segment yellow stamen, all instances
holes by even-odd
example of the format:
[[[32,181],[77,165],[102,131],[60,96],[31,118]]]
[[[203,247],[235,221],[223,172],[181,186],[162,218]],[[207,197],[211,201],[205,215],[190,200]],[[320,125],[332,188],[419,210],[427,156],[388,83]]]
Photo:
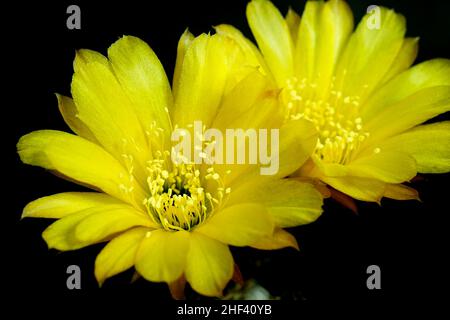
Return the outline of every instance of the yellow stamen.
[[[149,161],[147,169],[149,173],[147,180],[150,196],[142,201],[146,207],[149,214],[153,221],[168,231],[190,230],[204,221],[214,212],[215,208],[221,204],[224,197],[224,191],[223,182],[219,174],[215,172],[213,167],[208,168],[205,180],[211,180],[215,181],[216,188],[208,193],[203,186],[200,171],[196,168],[194,164],[189,163],[171,164],[170,159],[165,153],[166,159],[162,159],[162,155],[160,152],[153,160]],[[228,194],[230,191],[228,187]]]
[[[285,121],[303,118],[313,122],[319,133],[319,139],[314,153],[324,162],[333,163],[345,164],[351,161],[356,152],[369,135],[369,133],[363,130],[363,122],[359,114],[360,96],[345,96],[343,92],[334,87],[334,79],[332,79],[330,87],[329,94],[324,97],[319,97],[316,84],[304,78],[300,80],[294,77],[286,81],[286,88],[283,95],[285,106]]]

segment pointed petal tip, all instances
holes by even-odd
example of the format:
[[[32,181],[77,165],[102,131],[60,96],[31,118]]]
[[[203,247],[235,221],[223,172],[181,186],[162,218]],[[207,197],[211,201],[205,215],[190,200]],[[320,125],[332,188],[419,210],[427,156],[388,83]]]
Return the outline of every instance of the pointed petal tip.
[[[21,217],[20,215],[20,220],[24,220],[22,219],[26,218],[30,217],[30,213],[26,210],[26,206],[22,212]]]
[[[300,248],[296,239],[295,238],[295,242],[293,242],[288,246],[294,249],[299,252],[300,252]]]

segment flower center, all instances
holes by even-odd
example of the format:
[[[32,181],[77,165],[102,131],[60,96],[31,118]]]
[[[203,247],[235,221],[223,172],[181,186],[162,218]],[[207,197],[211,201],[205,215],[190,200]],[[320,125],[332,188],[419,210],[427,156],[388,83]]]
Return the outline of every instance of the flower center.
[[[285,120],[293,120],[303,118],[313,122],[319,134],[319,139],[315,151],[315,155],[325,162],[332,163],[346,164],[350,161],[358,148],[369,135],[369,133],[364,131],[362,120],[358,113],[360,102],[360,96],[344,96],[342,92],[334,87],[334,78],[326,95],[319,96],[316,84],[305,79],[300,80],[294,77],[287,80],[286,88],[283,92],[283,96],[285,108]]]
[[[207,173],[202,180],[201,170],[196,169],[195,165],[190,163],[173,164],[170,160],[170,156],[166,155],[164,160],[159,152],[156,158],[148,162],[147,169],[149,173],[147,180],[150,196],[143,201],[152,220],[168,231],[190,230],[204,221],[210,216],[216,207],[220,205],[224,197],[224,193],[230,193],[230,188],[224,189],[222,181],[219,174],[215,172],[213,167],[206,169]],[[203,180],[210,180],[208,187],[214,186],[210,192],[206,191],[202,184],[207,182]]]

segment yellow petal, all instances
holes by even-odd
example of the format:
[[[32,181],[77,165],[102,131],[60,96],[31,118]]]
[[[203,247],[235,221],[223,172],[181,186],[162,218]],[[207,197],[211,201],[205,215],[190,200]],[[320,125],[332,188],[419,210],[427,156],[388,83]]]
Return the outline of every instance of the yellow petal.
[[[293,9],[289,7],[288,12],[286,15],[285,19],[289,29],[291,35],[291,39],[294,41],[297,39],[298,31],[300,24],[300,16]],[[294,44],[294,49],[295,47],[295,42]]]
[[[308,21],[302,17],[302,24],[305,23],[307,35],[311,35],[304,40],[317,42],[314,47],[315,51],[312,56],[305,63],[313,63],[305,75],[310,78],[313,74],[317,76],[317,80],[314,79],[318,89],[319,96],[324,96],[328,93],[338,59],[340,58],[354,27],[352,11],[345,1],[337,0],[332,0],[324,3],[318,17],[317,25],[312,24],[308,26]],[[301,56],[304,46],[302,37],[299,33],[299,40],[296,54]],[[313,1],[308,1],[306,6],[312,6]],[[303,31],[301,25],[300,33]],[[311,54],[311,52],[307,52],[306,55]],[[311,72],[313,68],[314,73]]]
[[[318,134],[314,126],[311,122],[299,119],[301,120],[293,120],[284,125],[280,129],[280,144],[279,153],[280,167],[277,177],[283,177],[287,176],[304,164],[307,159],[309,158],[316,146]]]
[[[420,200],[418,193],[415,189],[409,187],[401,184],[386,184],[386,187],[384,195],[385,197],[397,200]]]
[[[242,130],[242,136],[246,135],[250,135],[255,132],[254,130],[259,128],[267,130],[267,155],[270,156],[277,151],[271,149],[272,141],[270,138],[273,132],[272,129],[277,130],[283,121],[284,117],[279,107],[278,98],[278,90],[274,90],[268,82],[266,78],[257,71],[251,73],[238,84],[227,94],[223,98],[220,109],[213,122],[212,127],[226,133],[228,128]],[[223,141],[224,148],[223,157],[225,160],[231,154],[235,164],[219,164],[215,165],[215,170],[223,177],[226,184],[230,184],[234,181],[239,181],[242,174],[254,170],[259,177],[260,174],[259,165],[247,162],[242,164],[237,161],[238,155],[243,154],[249,159],[250,150],[257,150],[258,144],[262,142],[259,137],[253,140],[247,139],[245,148],[240,147],[239,137],[232,136]],[[234,138],[234,143],[233,148],[229,149],[229,141]],[[230,170],[229,174],[225,173]]]
[[[287,79],[293,76],[293,52],[292,41],[289,29],[287,24],[283,17],[276,7],[270,1],[264,0],[252,0],[247,7],[247,19],[253,34],[264,57],[279,86],[284,86]]]
[[[345,177],[327,177],[323,176],[321,180],[326,183],[330,186],[350,196],[355,199],[365,201],[375,202],[379,202],[384,195],[385,187],[385,183],[378,180],[365,178],[347,176]]]
[[[194,231],[220,241],[224,243],[236,246],[245,246],[255,242],[259,239],[273,234],[274,225],[270,216],[263,205],[255,203],[244,203],[236,205],[230,206],[215,213],[195,229]]]
[[[141,207],[145,195],[141,188],[129,178],[129,173],[121,166],[119,162],[99,146],[77,136],[59,131],[49,130],[41,130],[33,132],[22,137],[19,141],[17,146],[20,157],[24,163],[39,166],[50,170],[54,170],[81,183],[96,187],[116,198],[132,203],[137,207]],[[132,195],[121,190],[121,186],[127,189],[134,188]],[[135,195],[135,198],[129,197]]]
[[[412,65],[417,56],[418,52],[418,44],[419,38],[405,38],[403,42],[402,46],[397,56],[394,60],[389,70],[380,83],[385,83],[397,75],[406,70]]]
[[[146,279],[155,282],[165,282],[169,283],[174,281],[182,275],[185,269],[186,263],[186,256],[190,246],[189,240],[191,236],[188,232],[184,231],[170,232],[161,229],[148,232],[141,245],[136,256],[136,270]]]
[[[346,176],[349,174],[349,170],[347,166],[339,163],[335,163],[325,162],[316,155],[314,153],[311,157],[311,159],[315,166],[308,175],[309,176],[314,177],[319,176],[322,174],[326,176],[333,177],[337,177]]]
[[[74,62],[75,70],[72,80],[72,96],[77,107],[79,119],[85,123],[105,149],[111,153],[118,161],[134,170],[137,179],[144,185],[146,173],[145,167],[149,152],[146,136],[136,113],[132,102],[118,81],[105,57],[99,58],[100,54],[86,54],[86,50],[80,50],[77,54]],[[129,164],[131,155],[133,164]]]
[[[85,210],[70,215],[58,220],[49,226],[42,234],[43,239],[45,240],[49,248],[50,249],[54,248],[62,251],[75,250],[89,245],[93,243],[85,243],[75,238],[74,232],[75,228],[83,219],[99,210],[98,208],[93,208]],[[104,210],[103,206],[100,210]]]
[[[75,213],[58,220],[52,224],[44,231],[42,235],[49,248],[53,248],[64,251],[78,249],[89,245],[107,240],[107,238],[134,226],[145,225],[151,226],[150,220],[143,215],[139,214],[131,207],[127,205],[107,205],[87,209]]]
[[[232,190],[226,203],[231,205],[245,201],[259,203],[265,206],[273,218],[277,226],[282,227],[292,227],[313,222],[319,217],[322,211],[322,197],[312,184],[302,182],[290,179],[282,179],[262,182],[255,179]]]
[[[67,216],[76,212],[95,207],[113,204],[119,204],[121,201],[106,194],[90,192],[66,192],[40,198],[27,204],[23,211],[22,218],[27,217],[49,218],[58,219]]]
[[[75,229],[75,233],[74,234],[77,240],[87,243],[94,243],[102,240],[109,236],[136,226],[156,227],[147,215],[127,205],[114,205],[104,210],[88,216],[78,223]]]
[[[317,85],[317,95],[322,96],[328,92],[332,76],[335,70],[335,66],[353,29],[353,16],[351,10],[345,1],[332,0],[327,2],[315,1],[307,1],[305,7],[301,20],[298,35],[296,39],[295,56],[294,56],[296,75],[299,79],[308,78]]]
[[[244,55],[245,61],[246,66],[256,67],[260,67],[261,72],[271,78],[271,74],[263,57],[257,47],[248,39],[237,29],[230,25],[223,24],[215,27],[216,32],[220,35],[230,38],[238,44]]]
[[[404,133],[393,137],[383,143],[381,147],[384,149],[402,152],[409,154],[417,161],[417,171],[423,173],[444,173],[450,171],[450,121],[445,121],[416,127]]]
[[[77,108],[72,99],[68,97],[62,95],[56,94],[58,101],[58,106],[61,113],[65,121],[73,132],[82,137],[93,142],[98,144],[97,140],[91,131],[77,116],[78,113]]]
[[[417,173],[416,163],[413,157],[405,153],[393,151],[387,151],[383,150],[380,152],[367,156],[358,158],[347,166],[349,175],[359,177],[377,179],[389,183],[400,183],[411,180]]]
[[[282,229],[276,229],[273,234],[269,237],[261,239],[257,242],[251,244],[251,247],[258,249],[265,250],[275,250],[287,247],[291,247],[297,250],[299,250],[298,244],[294,236],[288,232]]]
[[[433,88],[450,86],[450,60],[446,59],[434,59],[423,62],[411,68],[395,77],[385,85],[375,92],[373,96],[361,107],[361,117],[367,121],[374,121],[377,116],[384,115],[385,118],[391,111],[394,117],[395,113],[402,110],[396,110],[403,107],[402,101],[412,98],[407,103],[413,104],[405,109],[411,114],[410,108],[417,103],[412,103],[414,95],[419,93],[425,89],[429,89],[428,93],[433,96]],[[418,114],[427,113],[427,109],[421,111],[420,106],[413,111]],[[434,113],[430,114],[431,118]],[[385,122],[383,125],[389,124]],[[378,126],[374,125],[375,129]]]
[[[253,166],[248,166],[248,170],[244,171],[240,171],[236,179],[236,174],[232,169],[230,174],[225,177],[228,185],[233,189],[237,185],[244,181],[248,181],[252,179],[261,179],[261,168],[269,168],[267,178],[283,178],[295,172],[311,155],[317,143],[317,133],[313,124],[305,120],[301,119],[289,121],[280,127],[279,132],[279,147],[278,158],[273,150],[269,150],[268,155],[273,156],[269,165]],[[272,173],[271,171],[277,171]],[[278,159],[278,164],[276,164]]]
[[[243,182],[261,178],[261,169],[266,170],[265,177],[270,178],[283,178],[293,173],[309,158],[315,147],[317,142],[317,133],[313,124],[305,120],[301,119],[289,121],[279,128],[278,158],[276,154],[276,150],[272,150],[271,144],[268,144],[268,150],[267,154],[271,157],[270,164],[258,165],[236,165],[231,167],[231,172],[225,176],[225,184],[233,188]],[[234,168],[241,166],[244,168]]]
[[[403,16],[383,7],[379,7],[376,10],[366,14],[360,22],[356,30],[351,36],[339,62],[336,75],[336,87],[341,88],[344,95],[355,95],[360,96],[362,102],[366,98],[385,76],[397,55],[403,43],[403,39],[406,29],[406,23]],[[379,12],[379,26],[377,26],[377,12]]]
[[[225,131],[230,128],[240,128],[244,129],[251,128],[268,128],[268,121],[270,121],[274,127],[278,127],[283,119],[281,110],[278,103],[278,92],[268,80],[267,77],[263,76],[260,72],[256,71],[250,73],[243,79],[228,93],[224,96],[220,107],[211,127]]]
[[[187,49],[191,44],[195,37],[194,36],[188,29],[186,29],[181,36],[178,42],[177,49],[177,54],[175,67],[172,85],[174,94],[178,89],[180,85],[179,83],[179,79],[184,59]]]
[[[173,117],[173,124],[183,128],[195,121],[202,121],[205,126],[209,127],[218,107],[224,91],[230,69],[230,55],[234,50],[238,50],[237,45],[231,40],[216,34],[211,36],[203,34],[192,41],[185,54],[179,75],[178,85],[174,90],[175,103]]]
[[[76,52],[76,56],[74,61],[73,63],[74,71],[77,72],[83,72],[83,70],[86,66],[86,64],[93,63],[97,63],[102,65],[106,67],[106,68],[110,68],[109,62],[107,58],[103,55],[100,53],[93,50],[85,49],[81,49]]]
[[[387,108],[368,122],[365,128],[370,134],[369,139],[365,142],[369,145],[379,143],[384,139],[403,132],[432,118],[444,112],[450,111],[450,86],[441,86],[423,89],[403,100]]]
[[[102,285],[105,280],[130,268],[135,264],[135,257],[142,240],[150,229],[138,227],[125,232],[111,240],[106,245],[98,255],[95,261],[95,276],[99,285]]]
[[[320,32],[320,25],[319,27],[321,13],[324,3],[321,1],[306,1],[305,8],[301,20],[296,43],[294,59],[295,63],[295,73],[300,79],[304,78],[313,79],[313,73],[315,70],[315,63],[317,56],[317,44]],[[326,37],[326,35],[321,35],[322,39]]]
[[[124,36],[113,44],[108,50],[108,56],[115,74],[121,86],[131,102],[131,106],[136,114],[144,130],[154,136],[153,131],[157,128],[161,128],[167,133],[165,137],[166,138],[165,145],[169,142],[171,130],[171,126],[169,112],[172,108],[172,96],[170,86],[164,69],[156,55],[150,47],[144,42],[136,37],[128,36]],[[154,122],[154,128],[151,127]]]
[[[203,295],[208,296],[221,296],[224,288],[233,275],[234,267],[233,259],[227,245],[215,240],[209,238],[196,232],[192,232],[190,239],[190,247],[187,256],[187,261],[185,273],[187,280],[193,289]]]

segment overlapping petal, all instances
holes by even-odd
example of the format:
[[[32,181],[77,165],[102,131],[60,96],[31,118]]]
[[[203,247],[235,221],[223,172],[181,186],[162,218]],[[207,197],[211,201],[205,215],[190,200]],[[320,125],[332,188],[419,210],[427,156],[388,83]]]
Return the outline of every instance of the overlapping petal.
[[[187,280],[195,291],[207,296],[221,296],[223,289],[233,275],[234,266],[232,256],[227,245],[196,232],[193,232],[190,237],[190,245],[187,256],[185,275]]]
[[[141,206],[140,199],[144,198],[144,192],[138,184],[130,178],[130,174],[118,161],[102,148],[95,144],[77,136],[58,131],[50,130],[43,130],[33,132],[22,137],[19,142],[17,148],[22,161],[25,163],[56,171],[74,180],[84,184],[98,188],[116,198],[132,203],[136,206]],[[133,188],[133,195],[123,191]]]

